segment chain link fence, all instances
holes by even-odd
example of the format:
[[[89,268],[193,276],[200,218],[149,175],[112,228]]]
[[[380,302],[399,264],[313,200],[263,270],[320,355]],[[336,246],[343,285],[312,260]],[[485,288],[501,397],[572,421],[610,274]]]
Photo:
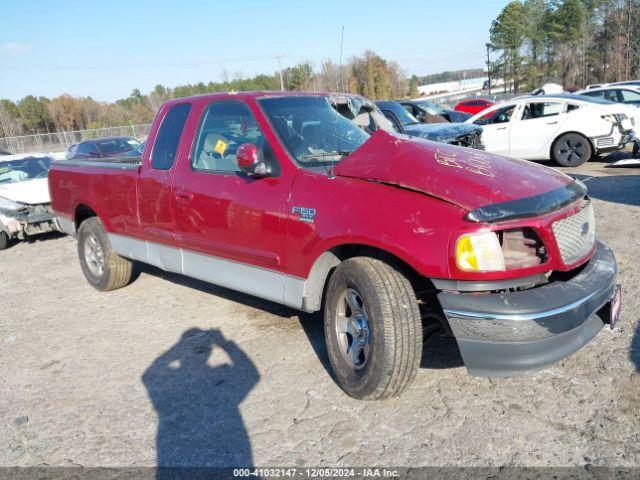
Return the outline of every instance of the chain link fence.
[[[82,141],[94,138],[117,136],[130,136],[142,141],[148,134],[152,124],[142,124],[138,125],[134,125],[75,131],[8,137],[0,137],[0,150],[14,154],[37,152],[52,152],[64,150],[68,145]]]

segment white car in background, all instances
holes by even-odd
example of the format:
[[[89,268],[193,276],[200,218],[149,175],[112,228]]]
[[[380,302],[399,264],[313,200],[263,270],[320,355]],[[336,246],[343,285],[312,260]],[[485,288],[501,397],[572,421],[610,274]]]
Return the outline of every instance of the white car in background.
[[[23,154],[23,155],[0,156],[0,250],[7,248],[10,240],[16,238],[22,240],[29,236],[59,230],[57,222],[50,205],[51,201],[48,186],[48,171],[52,158],[48,156]]]
[[[487,151],[528,160],[553,160],[563,166],[578,166],[589,160],[592,156],[624,148],[629,143],[635,140],[636,108],[595,98],[571,94],[543,95],[519,97],[493,106],[465,121],[483,126],[483,142]]]
[[[617,103],[622,103],[634,106],[640,108],[640,86],[612,85],[582,90],[574,93],[595,98],[598,98]]]

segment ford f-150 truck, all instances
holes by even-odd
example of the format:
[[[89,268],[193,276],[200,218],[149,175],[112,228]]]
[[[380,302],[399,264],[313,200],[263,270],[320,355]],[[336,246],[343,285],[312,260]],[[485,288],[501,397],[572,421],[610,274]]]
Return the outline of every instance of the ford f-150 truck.
[[[160,107],[141,158],[60,161],[53,163],[49,177],[53,208],[63,230],[78,237],[78,254],[85,277],[92,286],[103,291],[125,286],[132,278],[132,261],[139,261],[310,312],[323,311],[326,346],[336,381],[351,397],[377,399],[400,394],[412,381],[420,364],[424,338],[437,322],[456,339],[464,362],[472,375],[505,376],[543,368],[573,353],[594,338],[606,323],[615,323],[620,302],[614,254],[594,234],[594,211],[584,185],[561,173],[536,164],[378,130],[370,135],[335,111],[324,94],[255,92],[206,95],[173,100]]]

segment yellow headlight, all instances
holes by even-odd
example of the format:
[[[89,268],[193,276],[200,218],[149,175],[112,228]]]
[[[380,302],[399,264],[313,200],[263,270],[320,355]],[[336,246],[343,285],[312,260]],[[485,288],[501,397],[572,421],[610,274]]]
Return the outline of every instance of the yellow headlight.
[[[456,263],[460,269],[470,271],[501,271],[505,270],[505,263],[500,244],[497,235],[491,231],[485,231],[462,235],[457,241],[456,246]]]

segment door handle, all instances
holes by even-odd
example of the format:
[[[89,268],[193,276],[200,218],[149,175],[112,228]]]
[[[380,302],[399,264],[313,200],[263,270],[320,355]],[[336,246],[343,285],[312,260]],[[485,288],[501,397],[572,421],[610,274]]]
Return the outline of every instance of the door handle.
[[[174,194],[174,198],[179,201],[187,202],[191,201],[193,197],[193,193],[187,190],[179,189],[177,189]]]
[[[506,130],[507,127],[498,127],[500,128],[496,128],[496,130]]]
[[[554,121],[556,122],[548,122],[547,125],[554,125],[558,123],[558,121]]]

